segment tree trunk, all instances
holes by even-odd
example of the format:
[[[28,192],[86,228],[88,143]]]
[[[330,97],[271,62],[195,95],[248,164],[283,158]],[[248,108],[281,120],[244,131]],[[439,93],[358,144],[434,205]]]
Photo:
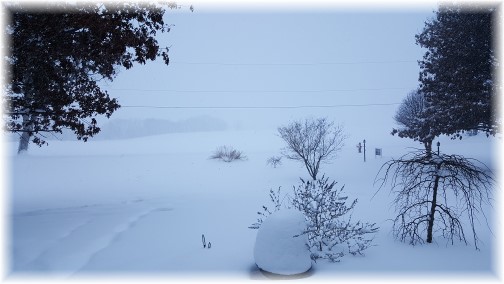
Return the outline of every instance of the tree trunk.
[[[432,243],[433,235],[433,228],[434,222],[435,212],[437,205],[437,198],[438,186],[440,177],[437,173],[436,175],[433,187],[433,192],[431,208],[430,210],[428,223],[427,234],[427,243]],[[437,165],[437,170],[439,170],[441,165]]]
[[[312,167],[307,159],[303,159],[303,161],[308,172],[311,177],[314,181],[316,180],[316,176],[317,176],[318,169],[315,169]]]
[[[19,145],[18,150],[18,154],[25,153],[28,149],[29,143],[32,135],[33,125],[31,121],[30,115],[23,115],[23,131],[20,137]]]
[[[427,140],[423,142],[426,152],[426,156],[427,158],[431,158],[432,154],[432,141],[434,140]]]
[[[440,177],[436,174],[433,187],[433,191],[432,202],[429,214],[428,226],[427,231],[427,243],[432,243],[433,233],[433,229],[435,213],[436,208],[437,204],[437,197],[438,185]],[[432,139],[430,140],[423,141],[424,146],[426,151],[426,158],[429,159],[432,157]],[[440,166],[441,165],[436,165],[437,169],[439,170]]]
[[[19,145],[18,150],[18,154],[21,154],[27,151],[30,139],[30,134],[27,132],[23,132],[21,136],[20,137]]]

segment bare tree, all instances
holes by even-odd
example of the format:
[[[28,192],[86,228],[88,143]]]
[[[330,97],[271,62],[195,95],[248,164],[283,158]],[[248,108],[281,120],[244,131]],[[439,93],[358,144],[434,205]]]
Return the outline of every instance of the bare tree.
[[[320,118],[316,119],[306,119],[303,121],[295,121],[286,126],[277,128],[281,138],[285,141],[287,145],[282,151],[282,155],[289,159],[297,160],[303,162],[310,176],[315,180],[322,162],[328,162],[329,159],[333,158],[338,151],[343,147],[343,143],[346,138],[344,134],[341,126],[335,126],[333,122],[328,122],[326,118]]]
[[[453,244],[456,239],[467,244],[464,228],[464,220],[468,221],[473,237],[475,247],[478,249],[478,238],[475,227],[475,222],[481,215],[486,218],[483,207],[484,204],[490,204],[491,189],[494,183],[490,170],[482,163],[477,160],[467,158],[457,155],[449,155],[432,153],[430,158],[425,151],[417,151],[405,155],[398,159],[393,159],[384,164],[381,168],[376,181],[381,182],[380,189],[390,180],[391,186],[391,191],[396,194],[395,203],[397,214],[394,220],[393,230],[395,237],[402,241],[407,241],[413,245],[426,242],[433,243],[433,233],[439,232]]]
[[[432,142],[437,135],[432,130],[431,126],[426,118],[426,111],[428,104],[423,93],[419,90],[414,90],[407,95],[403,100],[396,113],[394,119],[399,126],[397,129],[393,129],[391,134],[393,135],[397,134],[400,138],[409,138],[420,141],[424,146],[428,156],[432,151]]]
[[[426,102],[424,97],[422,93],[416,90],[409,93],[403,100],[397,111],[397,112],[394,118],[397,123],[403,127],[408,128],[414,128],[416,123],[417,123],[418,119],[424,111],[426,106]]]

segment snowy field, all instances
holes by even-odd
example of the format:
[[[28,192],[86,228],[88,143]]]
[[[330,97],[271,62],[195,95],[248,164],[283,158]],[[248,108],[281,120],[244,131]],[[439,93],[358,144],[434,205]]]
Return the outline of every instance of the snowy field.
[[[270,206],[269,191],[280,187],[285,194],[309,175],[302,164],[284,159],[281,166],[274,168],[266,163],[268,158],[279,155],[284,144],[277,134],[276,128],[298,119],[323,117],[342,125],[348,138],[337,157],[319,171],[345,188],[345,195],[358,200],[352,219],[377,224],[380,228],[365,256],[344,256],[338,264],[319,260],[299,281],[408,283],[413,282],[446,283],[500,282],[501,222],[501,186],[495,189],[495,206],[483,208],[487,219],[481,217],[475,225],[481,241],[479,251],[474,249],[469,226],[465,227],[468,244],[458,243],[451,245],[437,234],[433,244],[414,246],[394,240],[391,221],[395,216],[392,194],[387,187],[378,192],[374,182],[380,168],[386,161],[421,146],[418,142],[391,136],[395,123],[393,117],[406,94],[418,87],[419,61],[426,52],[414,40],[438,5],[433,2],[424,7],[401,10],[386,6],[342,10],[323,9],[316,13],[311,1],[298,12],[282,1],[272,11],[244,8],[235,13],[226,4],[221,11],[213,5],[196,5],[194,14],[184,7],[165,16],[171,32],[158,37],[160,45],[170,47],[170,66],[166,67],[160,60],[128,70],[120,69],[113,83],[105,80],[99,85],[122,105],[109,120],[97,117],[102,133],[85,143],[64,135],[41,148],[32,145],[24,155],[17,156],[17,140],[3,140],[4,184],[3,212],[6,225],[4,251],[6,281],[37,281],[76,280],[129,282],[158,281],[247,281],[268,279],[273,276],[260,273],[254,262],[254,247],[257,231],[250,229],[263,205]],[[440,137],[441,152],[479,159],[497,174],[502,140],[479,135],[454,141],[446,137]],[[217,148],[225,144],[243,152],[248,159],[229,163],[208,159]],[[356,145],[366,139],[367,161],[357,151]],[[212,245],[210,249],[202,247],[202,233]],[[383,149],[383,156],[374,156],[375,148]]]
[[[256,129],[177,133],[128,139],[83,142],[73,141],[51,141],[48,147],[32,147],[26,155],[16,156],[16,142],[6,143],[7,189],[6,202],[6,220],[11,229],[7,231],[7,279],[38,280],[67,279],[151,279],[204,280],[227,279],[244,281],[256,279],[268,279],[254,265],[253,250],[257,230],[249,229],[262,205],[270,205],[268,191],[280,187],[286,193],[299,184],[299,177],[307,178],[307,174],[302,165],[294,161],[283,160],[283,164],[275,169],[265,163],[268,158],[278,154],[284,142],[277,136],[275,126]],[[345,128],[349,138],[336,159],[322,167],[321,172],[345,186],[345,194],[359,200],[352,218],[375,223],[380,227],[372,247],[367,250],[365,256],[345,256],[339,263],[317,262],[303,280],[356,280],[377,281],[387,279],[472,281],[497,280],[498,221],[492,208],[485,208],[491,232],[483,218],[476,226],[482,242],[480,251],[475,250],[469,237],[469,244],[447,245],[447,241],[438,237],[432,245],[411,246],[394,240],[391,230],[394,211],[391,203],[394,197],[386,188],[374,195],[378,189],[373,183],[380,166],[389,159],[406,153],[408,147],[419,147],[419,143],[386,135],[367,137],[367,162],[354,146],[361,140],[354,127]],[[480,135],[457,141],[441,138],[442,150],[476,158],[497,170],[497,138],[489,138]],[[213,151],[221,145],[229,145],[245,153],[247,160],[229,163],[208,159]],[[209,249],[203,249],[201,239],[202,233],[213,246]],[[374,156],[374,148],[383,148],[383,157]]]

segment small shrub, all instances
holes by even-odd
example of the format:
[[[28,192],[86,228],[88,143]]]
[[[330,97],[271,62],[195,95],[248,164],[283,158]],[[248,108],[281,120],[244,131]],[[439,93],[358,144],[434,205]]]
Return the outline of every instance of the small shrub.
[[[272,157],[271,157],[267,160],[267,164],[273,166],[275,168],[283,163],[281,161],[282,157],[274,156]]]
[[[371,244],[373,237],[368,237],[369,234],[373,234],[379,230],[375,223],[366,223],[359,221],[353,223],[351,217],[345,217],[346,214],[351,212],[357,203],[356,199],[347,204],[348,196],[342,196],[344,186],[339,189],[335,189],[336,181],[329,183],[327,178],[323,176],[320,180],[312,181],[306,181],[301,178],[301,184],[296,188],[294,188],[294,197],[292,200],[293,207],[299,210],[305,215],[307,222],[307,230],[303,233],[308,235],[309,245],[312,255],[312,259],[327,259],[332,262],[338,261],[340,257],[346,255],[345,251],[353,255],[357,254],[362,255],[364,250],[368,248]]]
[[[298,187],[294,187],[294,197],[286,196],[288,200],[288,204],[283,204],[280,199],[280,187],[276,192],[270,189],[270,199],[274,206],[274,210],[270,210],[267,206],[262,206],[262,211],[256,212],[260,216],[255,223],[248,227],[254,229],[258,229],[263,222],[263,218],[267,217],[282,207],[297,209],[305,216],[307,226],[303,234],[308,236],[308,245],[313,260],[322,259],[326,259],[332,262],[336,262],[347,253],[354,255],[362,255],[364,250],[371,246],[374,234],[379,230],[375,223],[367,223],[359,221],[355,223],[351,221],[351,216],[347,217],[346,214],[351,212],[357,203],[356,199],[347,204],[348,196],[342,196],[344,186],[339,189],[335,189],[336,181],[329,183],[327,178],[323,176],[320,180],[308,181],[301,179],[301,183]]]
[[[282,203],[280,199],[280,192],[281,188],[279,187],[276,192],[271,189],[270,190],[270,199],[274,206],[274,210],[272,211],[267,207],[263,205],[262,207],[262,211],[258,211],[257,214],[261,217],[258,217],[257,222],[248,227],[248,228],[253,229],[259,229],[264,220],[264,216],[266,218],[273,213],[277,211],[281,208]]]
[[[235,160],[242,160],[246,159],[246,157],[242,152],[227,146],[222,146],[218,148],[217,148],[210,158],[213,159],[219,159],[225,162],[231,162]]]

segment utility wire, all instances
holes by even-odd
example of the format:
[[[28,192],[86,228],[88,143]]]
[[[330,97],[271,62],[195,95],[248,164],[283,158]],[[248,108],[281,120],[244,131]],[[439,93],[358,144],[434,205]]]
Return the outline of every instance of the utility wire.
[[[384,106],[397,105],[401,103],[374,103],[372,104],[351,104],[329,105],[314,105],[292,106],[165,106],[143,105],[125,105],[120,107],[125,108],[141,108],[164,109],[290,109],[313,108],[328,108],[351,107],[361,107],[380,106]]]
[[[147,89],[125,88],[113,88],[108,91],[125,91],[148,92],[159,92],[182,93],[319,93],[342,92],[369,91],[399,90],[406,90],[410,88],[366,88],[344,89],[337,89],[315,90],[186,90],[164,89]]]
[[[288,63],[251,63],[239,62],[235,63],[229,62],[197,62],[175,61],[170,63],[186,65],[208,65],[231,66],[305,66],[328,65],[351,65],[374,64],[389,64],[412,63],[417,63],[417,60],[394,60],[392,61],[363,61],[343,62],[345,61],[339,62],[310,62]]]

